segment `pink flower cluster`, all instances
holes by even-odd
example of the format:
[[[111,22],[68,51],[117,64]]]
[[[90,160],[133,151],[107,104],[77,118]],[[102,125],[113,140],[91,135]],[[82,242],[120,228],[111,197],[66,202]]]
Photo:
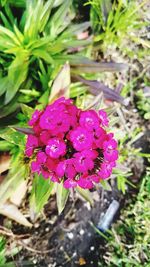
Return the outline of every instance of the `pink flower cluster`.
[[[99,183],[101,179],[107,179],[111,174],[113,169],[116,165],[116,161],[118,157],[117,142],[113,137],[113,133],[107,133],[103,127],[108,126],[108,120],[106,112],[103,110],[98,111],[92,110],[82,111],[73,104],[72,100],[62,97],[50,105],[48,105],[44,111],[40,111],[36,110],[33,114],[29,124],[33,129],[34,133],[33,135],[28,135],[25,152],[26,156],[32,158],[31,168],[32,172],[36,172],[43,175],[43,177],[52,179],[51,181],[60,183],[62,181],[65,188],[72,188],[78,186],[85,189],[92,189],[95,183]]]

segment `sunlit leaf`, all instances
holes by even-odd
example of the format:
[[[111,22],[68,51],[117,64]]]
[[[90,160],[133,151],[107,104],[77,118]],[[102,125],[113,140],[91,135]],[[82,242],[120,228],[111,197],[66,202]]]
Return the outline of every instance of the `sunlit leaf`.
[[[100,183],[104,189],[104,190],[108,191],[112,191],[112,189],[108,181],[106,180],[101,180]]]
[[[7,202],[3,204],[0,204],[0,214],[1,214],[8,217],[13,220],[14,220],[18,223],[23,225],[27,227],[32,227],[32,225],[19,210],[15,205],[9,202]]]
[[[25,139],[24,135],[23,135],[15,130],[11,128],[8,128],[0,130],[0,137],[5,140],[9,142],[18,146],[19,146],[23,147],[25,143]]]
[[[76,190],[81,197],[86,201],[88,201],[92,206],[94,202],[93,203],[92,195],[89,190],[86,190],[79,187],[77,187]]]
[[[21,109],[24,114],[25,115],[29,118],[27,119],[31,118],[31,116],[33,113],[34,109],[28,106],[29,105],[21,104]]]
[[[17,206],[20,206],[24,197],[25,197],[27,190],[27,180],[22,180],[21,182],[16,188],[12,194],[10,198],[10,202]]]
[[[56,197],[57,201],[58,213],[61,214],[65,207],[69,194],[69,190],[64,188],[62,183],[61,183],[57,185]]]
[[[2,155],[4,154],[0,155],[0,174],[8,170],[10,166],[10,156],[8,155]]]
[[[17,165],[16,172],[14,173],[12,173],[11,170],[10,170],[9,174],[8,174],[0,185],[0,201],[1,205],[3,203],[10,198],[12,194],[23,180],[28,177],[27,174],[27,170],[26,166],[19,166],[19,169],[18,167],[19,161]]]
[[[69,98],[70,92],[70,67],[68,63],[66,63],[61,70],[55,79],[53,84],[52,87],[50,96],[49,101],[49,103],[54,101],[56,99],[62,96]]]
[[[35,175],[33,182],[33,186],[31,194],[30,203],[31,216],[34,221],[36,217],[43,208],[44,206],[47,202],[51,194],[54,187],[54,183],[49,180],[51,179],[45,180],[42,175],[38,176],[39,175]]]
[[[5,99],[5,104],[8,104],[13,97],[14,97],[20,86],[25,80],[27,76],[28,70],[29,61],[29,57],[28,52],[27,52],[23,50],[18,53],[16,57],[9,67],[8,72],[8,79],[11,84],[11,87],[8,87],[6,92]]]

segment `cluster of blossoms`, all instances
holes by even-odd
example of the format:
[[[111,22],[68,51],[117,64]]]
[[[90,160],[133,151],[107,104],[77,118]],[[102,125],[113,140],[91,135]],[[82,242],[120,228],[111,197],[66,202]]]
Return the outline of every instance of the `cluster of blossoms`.
[[[78,186],[85,189],[92,189],[95,183],[99,183],[101,179],[107,179],[111,174],[113,169],[116,165],[116,161],[118,157],[117,142],[113,137],[113,133],[107,133],[104,127],[108,125],[108,120],[106,112],[102,110],[97,111],[91,110],[83,111],[75,106],[70,99],[66,99],[62,97],[50,105],[48,105],[44,111],[40,111],[36,110],[33,114],[29,124],[33,129],[34,134],[28,135],[25,154],[33,159],[31,165],[32,172],[36,172],[43,175],[43,177],[52,179],[51,181],[60,183],[62,181],[65,188],[70,188]]]

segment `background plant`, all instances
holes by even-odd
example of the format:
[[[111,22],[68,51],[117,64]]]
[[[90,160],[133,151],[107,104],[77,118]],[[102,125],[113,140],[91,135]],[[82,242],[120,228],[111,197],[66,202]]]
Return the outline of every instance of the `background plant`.
[[[148,266],[150,260],[149,249],[150,236],[149,229],[150,212],[149,209],[150,199],[149,195],[150,191],[150,173],[148,168],[146,174],[143,178],[140,185],[139,192],[135,200],[130,200],[130,205],[126,209],[122,211],[119,221],[113,226],[111,234],[108,240],[108,244],[106,246],[106,253],[104,256],[104,261],[102,264],[106,264],[106,266],[126,266],[124,267],[133,266]],[[104,266],[100,263],[99,263],[99,266]]]
[[[55,1],[50,0],[45,3],[43,0],[34,0],[30,1],[25,1],[25,6],[23,1],[16,3],[16,12],[20,12],[18,19],[13,13],[11,6],[11,1],[1,1],[2,9],[0,16],[1,21],[0,30],[0,38],[1,70],[0,75],[1,79],[0,92],[0,108],[1,118],[11,113],[20,106],[20,102],[27,103],[37,99],[44,93],[48,94],[50,90],[49,85],[56,74],[60,64],[64,63],[67,59],[66,51],[70,49],[76,49],[80,46],[84,46],[88,44],[89,40],[78,40],[77,35],[88,27],[90,23],[85,23],[78,25],[71,25],[71,22],[75,15],[72,6],[72,0],[63,1],[53,12],[55,5]],[[23,8],[18,8],[19,4],[23,4]],[[19,95],[17,93],[19,89]]]
[[[107,47],[111,48],[113,46],[126,53],[133,56],[133,54],[128,48],[129,42],[135,42],[135,43],[147,46],[148,49],[150,43],[141,38],[138,32],[146,23],[142,21],[141,8],[147,1],[142,1],[141,5],[135,1],[124,1],[120,0],[118,1],[114,1],[106,0],[108,1],[98,0],[92,0],[87,2],[91,7],[91,11],[90,16],[93,30],[95,34],[94,40],[95,42],[95,49],[101,49],[106,52]]]

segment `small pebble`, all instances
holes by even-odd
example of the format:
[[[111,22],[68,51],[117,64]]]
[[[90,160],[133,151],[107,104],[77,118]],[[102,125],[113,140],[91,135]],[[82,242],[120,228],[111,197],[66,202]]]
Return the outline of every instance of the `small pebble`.
[[[37,262],[36,258],[35,260],[34,258],[33,263],[36,264]]]
[[[50,230],[49,226],[48,228],[47,226],[45,229],[46,232],[49,232]]]
[[[91,237],[91,233],[88,233],[88,237]]]
[[[75,257],[77,254],[75,251],[72,255],[72,257]]]
[[[74,237],[73,233],[68,233],[67,235],[69,239],[73,239]]]
[[[34,226],[36,228],[40,227],[39,226],[39,223],[35,223]]]
[[[93,247],[92,245],[90,248],[91,251],[94,251],[95,249],[94,245]]]
[[[79,235],[83,235],[85,232],[82,228],[79,233],[81,234]]]
[[[84,206],[90,211],[91,210],[91,206],[89,202],[85,202],[87,203],[84,203]]]

